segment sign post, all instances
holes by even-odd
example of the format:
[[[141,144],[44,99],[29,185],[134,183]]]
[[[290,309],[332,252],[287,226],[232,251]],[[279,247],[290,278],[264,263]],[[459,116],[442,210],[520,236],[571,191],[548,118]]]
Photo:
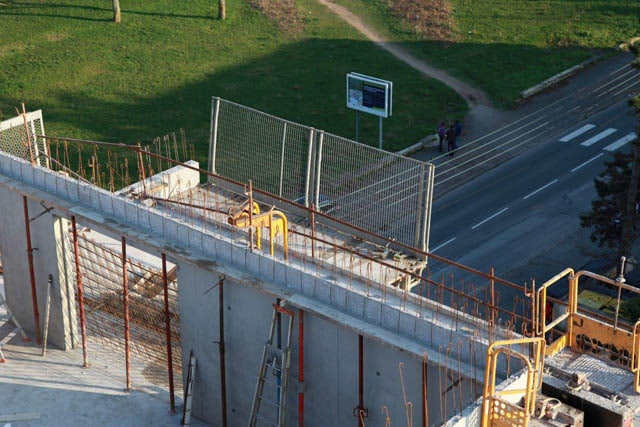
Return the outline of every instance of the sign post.
[[[352,72],[346,75],[346,95],[347,107],[356,110],[356,141],[358,141],[359,133],[359,113],[360,111],[379,116],[379,148],[382,149],[382,118],[386,118],[392,115],[392,82]]]

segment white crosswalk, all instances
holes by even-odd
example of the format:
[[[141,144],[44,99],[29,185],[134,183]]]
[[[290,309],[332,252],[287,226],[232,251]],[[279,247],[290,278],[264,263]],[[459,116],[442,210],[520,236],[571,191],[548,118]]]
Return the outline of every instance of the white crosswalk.
[[[609,151],[611,152],[636,139],[637,137],[636,133],[632,132],[605,147],[604,148],[605,151]]]
[[[587,124],[573,132],[559,139],[560,142],[568,142],[577,137],[583,134],[596,127],[595,125],[591,124]]]
[[[611,128],[609,128],[597,134],[592,137],[581,143],[582,146],[588,147],[594,144],[612,134],[616,132],[618,130]]]
[[[559,138],[559,142],[574,142],[584,147],[589,147],[600,142],[607,143],[603,148],[604,151],[611,152],[619,149],[637,138],[637,134],[632,132],[612,142],[608,138],[618,132],[618,129],[613,128],[609,128],[599,131],[596,125],[592,124],[587,124]],[[598,132],[594,134],[593,132]]]

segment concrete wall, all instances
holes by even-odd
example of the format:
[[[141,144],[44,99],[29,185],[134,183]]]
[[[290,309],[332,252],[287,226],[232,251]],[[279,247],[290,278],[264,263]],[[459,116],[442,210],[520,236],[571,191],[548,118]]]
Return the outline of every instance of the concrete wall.
[[[155,253],[164,252],[178,268],[179,297],[184,372],[190,349],[198,360],[193,397],[193,415],[220,426],[219,315],[218,289],[213,287],[224,275],[224,301],[228,414],[230,426],[247,424],[263,346],[268,336],[273,304],[277,298],[284,300],[289,308],[305,310],[305,375],[306,427],[356,424],[352,410],[358,405],[358,335],[364,336],[364,405],[369,411],[368,425],[381,425],[386,419],[385,406],[394,425],[405,423],[407,408],[403,396],[412,404],[414,421],[420,419],[423,356],[428,358],[429,425],[434,425],[466,404],[472,389],[467,378],[449,388],[448,377],[455,379],[472,376],[476,367],[469,365],[470,346],[455,344],[475,335],[470,328],[454,330],[454,324],[446,319],[447,307],[440,307],[440,317],[434,321],[425,307],[419,315],[409,295],[395,302],[391,293],[383,303],[379,295],[361,292],[353,282],[347,288],[330,272],[319,271],[248,250],[246,246],[216,233],[216,227],[199,226],[60,175],[32,166],[25,162],[0,153],[0,199],[7,202],[0,205],[0,215],[5,219],[0,227],[0,247],[5,265],[5,283],[8,298],[26,329],[33,331],[21,195],[28,194],[31,218],[44,210],[40,203],[55,209],[32,221],[33,246],[38,248],[35,264],[40,312],[44,312],[43,300],[47,274],[53,274],[56,282],[70,277],[60,266],[65,249],[62,237],[67,226],[61,219],[75,215],[79,222],[117,239],[124,234],[132,244]],[[65,295],[59,289],[68,289],[56,283],[57,294],[52,300],[50,339],[58,346],[68,348],[73,321]],[[297,397],[298,343],[297,326],[294,330],[291,371],[287,403],[288,425],[295,425],[297,417]],[[479,341],[475,351],[482,354],[485,344]],[[455,325],[462,325],[465,316],[457,315]],[[403,367],[402,381],[399,368],[401,362]]]
[[[228,419],[230,425],[242,425],[247,422],[256,385],[263,346],[268,337],[276,297],[261,292],[226,268],[223,274],[212,264],[203,267],[189,262],[174,260],[179,265],[180,305],[184,364],[191,349],[198,360],[194,391],[193,413],[220,426],[221,420],[221,402],[219,342],[219,278],[224,277],[225,356],[226,360]],[[347,425],[355,423],[354,410],[358,405],[358,332],[321,317],[304,312],[305,416],[305,426]],[[420,420],[422,408],[422,358],[365,336],[363,344],[364,390],[363,397],[364,407],[368,409],[367,423],[383,425],[388,415],[394,423],[405,423],[407,413],[412,413],[414,420]],[[443,412],[448,417],[461,411],[473,398],[473,386],[470,381],[455,374],[455,360],[448,360],[449,367],[429,364],[427,374],[429,387],[428,410],[430,425],[435,425],[442,421]],[[295,310],[291,357],[290,379],[288,389],[288,425],[297,425],[299,351],[298,318],[300,311],[296,306],[286,306]],[[451,387],[452,381],[461,383],[453,385],[443,399],[439,389]],[[207,308],[194,310],[195,306]]]
[[[29,218],[35,282],[41,335],[44,335],[48,276],[52,275],[48,335],[48,341],[59,348],[68,349],[72,346],[73,324],[75,313],[69,316],[69,299],[73,300],[73,290],[68,287],[66,272],[64,268],[64,262],[58,263],[65,252],[64,234],[66,226],[66,221],[55,215],[55,209],[41,215],[51,205],[45,200],[40,200],[27,197],[27,206]],[[36,328],[29,269],[26,228],[24,213],[23,194],[4,187],[0,187],[0,219],[0,251],[3,256],[6,298],[9,306],[23,328],[28,331],[34,332]]]

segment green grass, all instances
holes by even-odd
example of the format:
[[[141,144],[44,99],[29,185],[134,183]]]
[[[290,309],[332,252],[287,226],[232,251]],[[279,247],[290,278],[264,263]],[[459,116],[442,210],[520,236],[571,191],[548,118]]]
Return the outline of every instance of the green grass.
[[[466,110],[463,101],[448,88],[423,76],[379,49],[350,27],[312,0],[298,1],[298,7],[303,15],[305,30],[299,35],[283,33],[260,13],[239,0],[227,0],[227,21],[217,21],[217,2],[211,0],[123,2],[122,23],[113,24],[110,1],[60,0],[50,4],[36,0],[2,1],[0,7],[0,109],[5,118],[15,115],[15,107],[24,101],[29,109],[43,109],[47,135],[132,143],[146,140],[183,128],[190,142],[195,143],[197,161],[206,161],[211,96],[217,96],[338,135],[353,138],[355,134],[355,112],[345,107],[345,74],[353,70],[394,81],[394,115],[384,121],[385,149],[397,150],[413,143],[433,131],[443,109],[442,99],[447,99],[461,116]],[[361,114],[361,140],[377,147],[378,118]]]
[[[448,40],[444,43],[416,33],[414,23],[404,22],[393,16],[392,9],[381,1],[353,0],[334,0],[357,12],[390,40],[400,43],[417,56],[484,90],[498,106],[509,107],[518,98],[521,91],[555,74],[596,55],[610,54],[617,45],[639,35],[640,2],[623,0],[579,1],[485,0],[462,0],[440,1],[449,5],[451,10]],[[424,4],[438,2],[430,0],[415,0]],[[402,3],[397,0],[386,0],[390,3]]]
[[[219,96],[300,123],[348,138],[355,137],[355,112],[345,107],[345,74],[354,71],[390,80],[394,83],[393,116],[383,121],[384,147],[394,152],[433,132],[437,121],[464,116],[467,106],[457,94],[435,81],[429,80],[380,49],[313,0],[296,1],[304,31],[288,33],[240,0],[227,0],[228,20],[218,21],[216,0],[123,2],[122,24],[112,23],[111,2],[103,0],[18,0],[0,0],[0,111],[5,119],[15,115],[15,108],[23,101],[30,110],[43,108],[48,135],[137,143],[183,128],[195,147],[197,161],[206,161],[211,96]],[[336,0],[362,15],[367,22],[420,57],[487,91],[498,105],[510,105],[521,90],[587,58],[597,50],[608,50],[638,31],[637,1],[582,1],[451,0],[454,22],[452,41],[444,43],[420,37],[377,0]],[[361,113],[361,141],[377,146],[378,118]]]

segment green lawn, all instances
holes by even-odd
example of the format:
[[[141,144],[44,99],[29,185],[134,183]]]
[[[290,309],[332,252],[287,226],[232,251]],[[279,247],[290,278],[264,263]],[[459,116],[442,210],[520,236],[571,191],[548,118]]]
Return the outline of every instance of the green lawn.
[[[334,0],[350,9],[356,11],[387,38],[403,45],[417,56],[486,91],[497,106],[508,107],[518,98],[521,91],[555,74],[594,56],[611,54],[618,44],[640,34],[640,2],[624,0],[577,1],[509,0],[384,0],[380,1],[358,0]],[[413,22],[396,16],[413,3],[449,5],[448,22],[429,22],[429,15]],[[418,27],[432,28],[447,27],[446,42],[434,39],[433,35],[419,32]],[[396,4],[394,8],[385,4]]]
[[[43,109],[47,135],[137,143],[184,128],[188,141],[195,144],[197,160],[206,160],[211,96],[219,96],[294,121],[352,139],[355,134],[355,112],[345,107],[345,73],[355,71],[394,82],[393,116],[384,120],[384,148],[395,151],[411,144],[433,131],[438,120],[462,117],[467,109],[461,98],[438,82],[429,80],[364,39],[362,35],[312,0],[296,0],[302,32],[285,31],[242,0],[227,0],[228,20],[218,21],[216,0],[122,2],[122,24],[113,24],[110,0],[57,0],[51,3],[40,0],[0,0],[0,111],[4,118],[12,117],[22,101],[30,110]],[[509,105],[521,90],[592,55],[594,50],[608,49],[637,31],[637,1],[580,2],[452,0],[453,38],[444,44],[418,35],[377,0],[335,0],[357,11],[372,25],[419,56],[486,90],[499,105]],[[378,117],[361,114],[361,141],[377,146]],[[532,15],[545,25],[531,25]]]
[[[122,1],[122,24],[112,23],[111,1],[59,0],[51,4],[38,0],[0,1],[0,110],[5,118],[15,115],[15,107],[24,101],[28,109],[44,109],[47,135],[136,143],[184,128],[189,141],[195,143],[198,161],[206,160],[211,96],[219,96],[287,119],[350,138],[355,137],[355,111],[346,108],[345,79],[346,72],[355,71],[394,81],[394,115],[384,121],[385,149],[398,150],[433,132],[445,106],[442,100],[446,99],[453,114],[463,115],[466,109],[462,99],[442,84],[429,80],[364,39],[360,34],[312,0],[297,1],[305,29],[301,34],[287,34],[242,0],[227,0],[227,21],[217,21],[217,2],[210,0],[177,1],[159,0],[140,2]],[[378,118],[361,114],[361,140],[377,147]]]

